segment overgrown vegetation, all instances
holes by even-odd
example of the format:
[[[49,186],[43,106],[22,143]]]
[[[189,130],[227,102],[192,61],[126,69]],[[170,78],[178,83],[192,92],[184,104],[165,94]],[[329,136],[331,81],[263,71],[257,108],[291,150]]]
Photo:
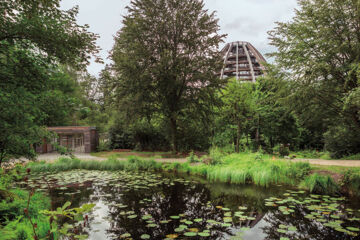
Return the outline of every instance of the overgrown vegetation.
[[[210,181],[216,181],[240,184],[252,183],[261,186],[267,187],[272,184],[285,184],[294,185],[300,182],[310,171],[310,164],[299,162],[293,163],[289,161],[281,160],[272,160],[269,155],[263,155],[259,158],[259,154],[247,154],[242,153],[238,154],[232,154],[219,158],[219,155],[214,155],[217,160],[215,164],[204,164],[192,166],[188,164],[184,164],[178,165],[174,164],[166,167],[166,169],[194,174],[198,174],[205,177]]]
[[[51,209],[50,199],[46,194],[37,192],[32,186],[29,190],[20,189],[14,186],[14,182],[22,180],[25,185],[28,183],[29,175],[32,170],[18,165],[13,169],[6,172],[0,169],[0,232],[1,239],[8,240],[25,240],[32,239],[37,240],[44,239],[57,240],[65,238],[68,239],[85,239],[88,237],[80,234],[74,230],[74,226],[66,223],[66,217],[76,222],[87,220],[83,218],[85,213],[91,211],[94,206],[93,204],[86,204],[76,208],[69,208],[72,202],[67,202],[63,206],[56,209]]]
[[[324,175],[320,175],[315,173],[305,177],[305,179],[301,182],[300,187],[310,190],[310,192],[322,194],[334,194],[338,192],[340,190],[338,185],[336,184],[331,176]]]
[[[153,160],[142,160],[136,157],[132,156],[126,161],[122,160],[118,160],[114,157],[110,157],[109,159],[104,161],[90,160],[89,161],[76,159],[77,158],[67,158],[63,157],[53,163],[39,162],[41,163],[31,163],[27,166],[34,172],[53,172],[66,171],[75,169],[98,170],[116,171],[117,170],[161,170],[161,164]]]

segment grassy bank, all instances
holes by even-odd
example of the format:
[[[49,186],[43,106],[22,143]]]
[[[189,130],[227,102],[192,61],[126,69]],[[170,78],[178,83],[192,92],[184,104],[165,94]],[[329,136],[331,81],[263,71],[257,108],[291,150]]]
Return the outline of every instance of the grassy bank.
[[[181,164],[171,164],[167,166],[164,166],[165,169],[191,173],[201,175],[205,177],[210,181],[228,182],[229,183],[238,184],[253,183],[257,185],[266,187],[272,184],[284,184],[293,185],[298,183],[302,178],[308,174],[310,170],[310,166],[308,163],[298,162],[294,163],[289,161],[281,160],[272,160],[271,156],[248,153],[241,153],[239,154],[231,154],[226,156],[220,157],[219,164],[213,165],[201,164],[197,165]]]
[[[61,158],[53,163],[32,163],[28,165],[34,172],[52,172],[65,171],[75,169],[100,170],[107,170],[111,171],[120,170],[135,171],[139,170],[146,171],[158,171],[181,172],[205,177],[209,182],[222,182],[234,184],[254,184],[260,186],[267,187],[278,184],[284,185],[295,186],[317,193],[335,194],[342,190],[347,191],[354,195],[360,195],[360,168],[355,168],[351,170],[348,168],[326,167],[330,169],[333,168],[337,170],[337,174],[343,176],[341,180],[334,180],[329,170],[325,170],[318,166],[314,167],[307,162],[294,162],[290,160],[280,159],[275,159],[270,155],[255,153],[244,153],[224,155],[214,152],[208,159],[204,158],[205,163],[197,162],[199,163],[160,163],[153,160],[143,159],[132,156],[125,160],[118,160],[113,156],[105,161],[82,161],[77,159]]]
[[[53,172],[66,171],[75,169],[96,170],[105,170],[110,171],[123,170],[127,170],[131,171],[136,170],[145,170],[143,171],[152,170],[158,170],[162,168],[162,164],[152,160],[146,160],[140,159],[136,157],[130,157],[127,161],[119,160],[115,159],[117,158],[112,157],[107,160],[103,161],[94,160],[84,161],[78,159],[74,159],[62,157],[53,163],[40,162],[27,164],[32,172]]]

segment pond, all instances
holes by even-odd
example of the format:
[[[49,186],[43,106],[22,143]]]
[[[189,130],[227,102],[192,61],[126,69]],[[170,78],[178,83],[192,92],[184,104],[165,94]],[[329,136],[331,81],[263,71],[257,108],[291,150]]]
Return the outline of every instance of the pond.
[[[87,234],[90,239],[98,240],[113,239],[250,239],[359,239],[360,217],[360,210],[359,201],[336,197],[312,194],[282,186],[274,186],[270,188],[263,188],[250,185],[243,186],[208,182],[203,179],[172,174],[163,174],[144,172],[127,172],[121,171],[115,172],[78,170],[53,174],[32,174],[29,187],[33,187],[39,191],[43,191],[51,197],[53,208],[60,207],[68,200],[72,203],[71,207],[77,207],[89,202],[96,205],[89,215],[87,224],[79,223],[78,229]],[[47,179],[51,188],[48,192],[43,176]]]

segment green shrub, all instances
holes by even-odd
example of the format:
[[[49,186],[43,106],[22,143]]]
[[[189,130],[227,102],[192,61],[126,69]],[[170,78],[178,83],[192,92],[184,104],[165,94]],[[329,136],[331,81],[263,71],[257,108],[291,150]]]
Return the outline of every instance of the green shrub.
[[[338,192],[340,187],[336,184],[331,176],[312,174],[312,175],[305,177],[304,181],[300,184],[300,186],[309,190],[309,191],[313,193],[326,194],[334,194]]]
[[[349,170],[345,172],[342,182],[342,185],[349,189],[353,195],[360,196],[360,170]]]
[[[325,146],[326,150],[330,152],[332,158],[340,158],[351,155],[359,153],[360,145],[359,131],[355,131],[347,126],[340,124],[335,126],[330,127],[328,131],[324,134]]]
[[[342,158],[342,159],[347,160],[360,160],[360,153],[357,154],[349,155]]]
[[[287,156],[291,153],[290,152],[289,147],[283,144],[280,144],[276,145],[273,149],[273,153],[278,155],[282,157]]]
[[[2,228],[0,225],[1,239],[7,239],[11,240],[15,239],[19,240],[23,239],[25,240],[29,239],[33,239],[33,231],[32,226],[29,221],[23,209],[27,208],[32,221],[36,223],[37,227],[36,231],[39,237],[41,238],[45,237],[50,228],[49,222],[47,218],[39,213],[41,210],[50,209],[50,199],[42,194],[35,192],[31,199],[29,207],[27,207],[27,201],[29,196],[29,192],[24,190],[16,189],[11,190],[13,198],[3,199],[0,203],[0,221],[2,224]]]
[[[100,141],[98,146],[97,149],[98,152],[109,151],[111,150],[110,143],[109,141]]]
[[[187,158],[187,162],[191,163],[195,163],[200,162],[199,158],[194,154],[194,150],[193,152],[192,150]]]
[[[217,147],[214,147],[210,149],[210,156],[209,161],[210,159],[209,163],[210,165],[214,165],[219,164],[223,162],[224,155],[225,154],[221,152]]]

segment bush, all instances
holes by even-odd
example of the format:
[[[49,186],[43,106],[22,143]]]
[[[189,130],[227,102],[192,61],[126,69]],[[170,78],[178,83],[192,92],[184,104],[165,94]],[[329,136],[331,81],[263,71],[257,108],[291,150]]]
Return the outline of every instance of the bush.
[[[210,154],[209,163],[210,165],[214,165],[219,164],[223,162],[224,154],[225,153],[223,153],[216,147],[212,147],[210,150]]]
[[[359,153],[360,149],[360,137],[359,139],[360,132],[352,130],[340,124],[336,126],[330,127],[328,131],[324,135],[325,142],[325,146],[326,150],[330,152],[332,158],[338,158]]]
[[[33,231],[32,226],[29,221],[27,217],[25,216],[24,209],[27,208],[27,201],[29,194],[26,190],[14,189],[11,192],[13,197],[11,198],[5,199],[0,202],[0,222],[2,223],[1,232],[1,239],[8,240],[16,239],[21,240],[33,239]],[[46,235],[50,228],[49,222],[47,218],[39,213],[41,210],[50,209],[50,199],[47,197],[39,193],[33,193],[35,194],[31,197],[31,201],[28,210],[29,216],[31,217],[32,221],[37,223],[37,227],[36,231],[39,236],[43,239]]]
[[[194,150],[193,152],[192,150],[187,158],[187,162],[192,163],[200,162],[199,158],[194,154]]]
[[[334,194],[338,192],[340,187],[336,184],[331,176],[327,176],[315,174],[312,174],[312,175],[305,177],[304,181],[299,186],[304,187],[313,193],[324,194]]]
[[[360,196],[360,170],[349,170],[345,172],[342,182],[342,185],[346,187],[349,191],[350,190],[353,195]]]
[[[133,137],[133,133],[124,127],[120,124],[116,124],[112,126],[111,126],[109,130],[109,147],[112,149],[133,149],[135,146]]]
[[[290,151],[288,146],[283,144],[280,144],[276,145],[273,149],[273,153],[278,155],[282,157],[287,156],[290,154]]]
[[[98,146],[97,149],[98,152],[106,151],[110,151],[111,150],[110,143],[111,142],[107,141],[101,140],[103,141],[100,141]]]

